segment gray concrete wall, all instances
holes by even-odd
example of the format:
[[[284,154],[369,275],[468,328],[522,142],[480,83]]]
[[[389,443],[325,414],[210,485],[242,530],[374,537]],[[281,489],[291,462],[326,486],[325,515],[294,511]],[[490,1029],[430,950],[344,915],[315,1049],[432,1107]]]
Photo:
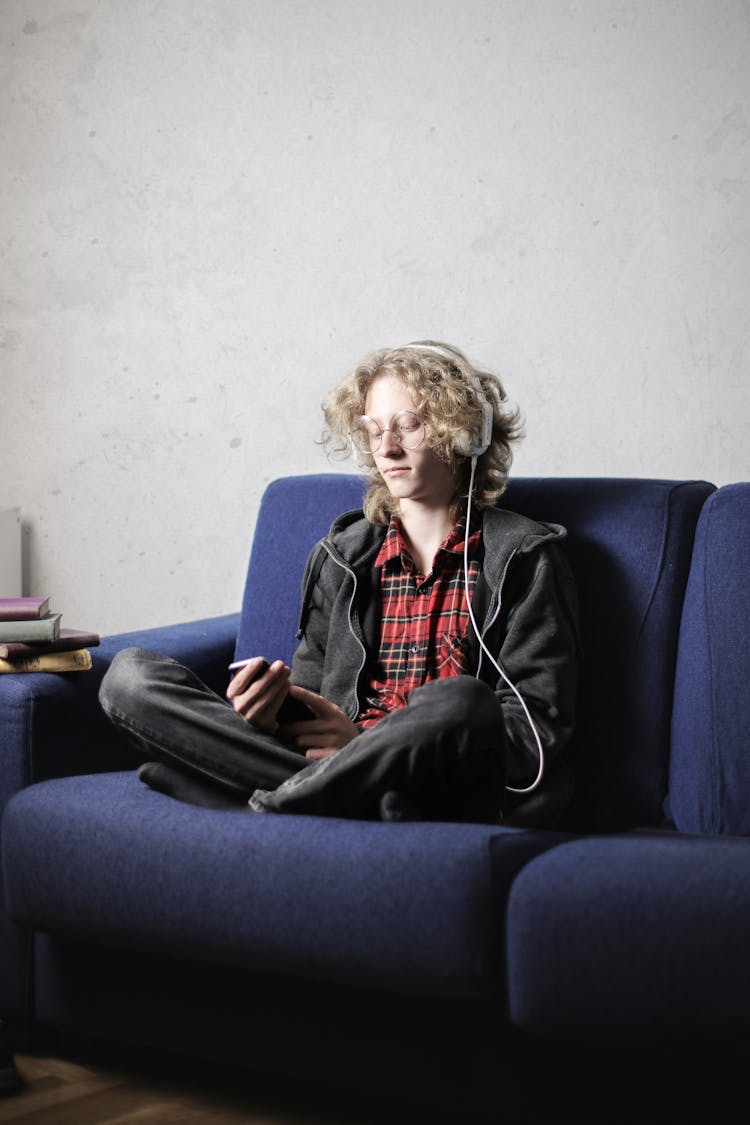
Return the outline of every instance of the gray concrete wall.
[[[527,437],[516,454],[516,474],[700,477],[719,483],[749,478],[750,16],[743,0],[158,0],[1,0],[0,16],[0,508],[21,507],[26,531],[26,592],[49,593],[65,624],[111,632],[231,611],[238,605],[255,512],[266,481],[280,474],[331,469],[318,445],[321,400],[352,364],[373,347],[428,336],[449,340],[499,372],[527,417]]]

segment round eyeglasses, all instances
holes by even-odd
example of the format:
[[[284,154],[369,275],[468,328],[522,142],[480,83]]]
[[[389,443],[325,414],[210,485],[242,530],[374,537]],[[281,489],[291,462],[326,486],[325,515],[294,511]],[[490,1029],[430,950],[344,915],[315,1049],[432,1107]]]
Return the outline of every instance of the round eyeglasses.
[[[360,452],[373,453],[379,450],[384,432],[390,432],[394,441],[403,448],[410,450],[418,448],[425,439],[425,427],[416,414],[410,411],[402,411],[392,417],[388,426],[381,428],[373,419],[366,415],[360,416],[350,432],[352,443]]]

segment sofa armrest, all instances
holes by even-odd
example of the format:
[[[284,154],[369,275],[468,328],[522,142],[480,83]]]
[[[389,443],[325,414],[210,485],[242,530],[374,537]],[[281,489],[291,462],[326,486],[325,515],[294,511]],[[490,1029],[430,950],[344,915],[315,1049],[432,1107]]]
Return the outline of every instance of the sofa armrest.
[[[91,649],[94,665],[89,671],[66,674],[36,673],[0,674],[0,815],[9,799],[18,791],[39,780],[85,773],[99,773],[135,767],[137,760],[102,711],[98,698],[100,683],[116,652],[128,647],[145,647],[168,655],[191,667],[207,684],[223,694],[229,679],[227,667],[233,656],[240,614],[236,614],[150,630],[103,637],[101,645]],[[0,905],[0,1014],[23,1027],[30,1016],[30,977],[31,937],[4,917]]]
[[[36,781],[59,776],[134,768],[134,757],[102,711],[97,698],[101,681],[115,654],[126,647],[145,647],[172,657],[189,666],[210,686],[222,694],[228,682],[227,666],[233,655],[240,615],[234,614],[171,626],[103,637],[101,645],[91,649],[94,664],[90,671],[67,674],[33,673],[0,675],[0,810],[13,793]]]

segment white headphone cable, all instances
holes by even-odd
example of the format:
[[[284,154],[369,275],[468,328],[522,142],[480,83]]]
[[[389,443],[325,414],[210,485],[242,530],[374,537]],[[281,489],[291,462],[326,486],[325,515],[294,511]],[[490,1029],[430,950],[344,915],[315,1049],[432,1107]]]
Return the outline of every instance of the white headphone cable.
[[[468,547],[470,528],[471,507],[477,459],[475,455],[472,459],[466,519],[466,530],[464,544],[464,584],[465,598],[470,620],[481,649],[505,682],[510,687],[521,706],[536,743],[539,759],[539,766],[536,778],[530,786],[522,788],[505,786],[509,792],[521,794],[530,793],[538,787],[542,779],[544,771],[544,755],[541,740],[526,703],[518,689],[511,681],[499,663],[494,657],[486,644],[475,619],[471,602],[468,574]]]

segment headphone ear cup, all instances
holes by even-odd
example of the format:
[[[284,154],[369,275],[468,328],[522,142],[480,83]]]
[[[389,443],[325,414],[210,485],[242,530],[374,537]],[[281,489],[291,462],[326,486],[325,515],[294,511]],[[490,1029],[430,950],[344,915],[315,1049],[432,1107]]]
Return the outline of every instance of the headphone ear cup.
[[[482,410],[481,428],[476,432],[465,430],[458,434],[454,448],[456,452],[463,456],[470,457],[481,456],[490,445],[492,437],[492,409],[485,397],[481,394],[480,403]]]
[[[472,456],[481,456],[491,444],[492,438],[493,412],[490,404],[483,392],[479,384],[477,387],[477,396],[482,413],[481,429],[472,443],[470,452]]]
[[[471,433],[467,430],[459,432],[455,440],[454,451],[463,456],[470,457],[472,454],[473,443]]]

